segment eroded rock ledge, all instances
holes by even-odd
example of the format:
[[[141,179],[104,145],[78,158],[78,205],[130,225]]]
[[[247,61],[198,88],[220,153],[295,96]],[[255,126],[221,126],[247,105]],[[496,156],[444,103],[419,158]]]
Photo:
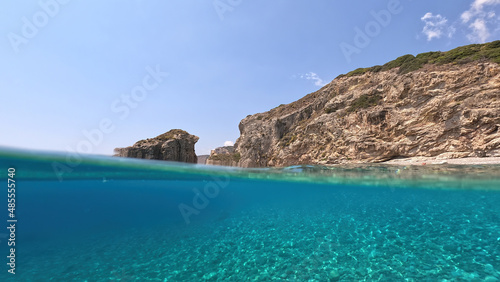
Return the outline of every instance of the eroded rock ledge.
[[[197,157],[195,153],[194,145],[199,139],[199,137],[190,134],[183,130],[178,129],[174,129],[156,137],[138,141],[132,146],[124,148],[115,148],[115,156],[122,157],[136,158],[158,160],[173,161],[191,163],[197,163]]]

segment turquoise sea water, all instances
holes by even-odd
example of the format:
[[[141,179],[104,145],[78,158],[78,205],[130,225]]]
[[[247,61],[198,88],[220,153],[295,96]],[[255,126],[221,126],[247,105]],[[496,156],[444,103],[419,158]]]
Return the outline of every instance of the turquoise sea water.
[[[426,166],[412,167],[373,165],[328,167],[300,166],[278,169],[239,169],[106,157],[83,156],[15,150],[4,148],[0,150],[0,183],[4,183],[0,197],[2,267],[0,281],[497,281],[500,277],[500,166]],[[10,240],[7,181],[11,176],[15,183],[15,275],[8,273],[10,249],[7,245]],[[8,168],[15,168],[15,175],[8,176]]]

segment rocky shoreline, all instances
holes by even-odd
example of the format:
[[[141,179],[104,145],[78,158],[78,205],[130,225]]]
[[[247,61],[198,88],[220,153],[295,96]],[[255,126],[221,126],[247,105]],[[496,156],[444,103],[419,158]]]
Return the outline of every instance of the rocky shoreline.
[[[240,136],[233,147],[221,147],[213,150],[204,164],[246,167],[283,167],[295,165],[326,165],[372,163],[412,165],[427,164],[500,164],[500,40],[488,43],[465,46],[445,52],[432,52],[416,55],[406,55],[380,66],[358,69],[338,77],[317,91],[287,105],[281,105],[266,112],[249,115],[239,123]],[[179,129],[182,133],[178,137],[167,140],[152,139],[142,140],[130,147],[117,149],[117,156],[171,160],[197,163],[193,145],[199,138]]]
[[[287,105],[281,105],[267,112],[248,116],[239,123],[240,135],[235,146],[241,157],[239,167],[279,167],[304,164],[329,165],[359,163],[379,163],[407,158],[435,158],[437,163],[447,159],[454,163],[454,159],[469,158],[500,157],[500,40],[490,43],[464,46],[445,52],[433,52],[417,55],[405,55],[382,66],[360,69],[338,77],[321,89]],[[426,162],[418,160],[412,163]]]

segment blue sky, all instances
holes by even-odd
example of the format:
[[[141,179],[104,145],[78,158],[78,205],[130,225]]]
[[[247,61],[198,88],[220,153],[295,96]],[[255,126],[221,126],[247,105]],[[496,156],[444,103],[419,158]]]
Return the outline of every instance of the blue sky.
[[[204,154],[228,141],[234,142],[239,135],[238,124],[247,115],[266,111],[279,105],[289,103],[317,90],[340,74],[362,67],[382,64],[399,56],[437,50],[445,51],[461,45],[499,40],[500,0],[438,1],[385,0],[381,1],[342,1],[320,0],[315,1],[211,0],[204,1],[180,0],[93,1],[61,0],[34,1],[3,1],[0,5],[0,93],[2,100],[0,145],[13,147],[97,154],[113,154],[113,148],[131,145],[138,140],[155,136],[174,128],[180,128],[200,137],[196,147],[197,154]]]

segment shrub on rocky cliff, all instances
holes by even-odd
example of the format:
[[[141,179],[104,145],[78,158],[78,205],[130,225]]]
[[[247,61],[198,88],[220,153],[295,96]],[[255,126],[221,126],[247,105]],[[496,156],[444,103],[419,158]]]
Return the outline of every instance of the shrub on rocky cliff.
[[[377,105],[377,103],[382,99],[381,95],[377,94],[369,95],[365,94],[367,95],[361,95],[360,97],[353,101],[347,111],[350,112],[348,113],[354,112],[359,109],[363,109],[371,107]]]
[[[297,138],[297,136],[293,134],[289,133],[287,134],[281,138],[279,145],[281,147],[286,147],[293,143]]]

